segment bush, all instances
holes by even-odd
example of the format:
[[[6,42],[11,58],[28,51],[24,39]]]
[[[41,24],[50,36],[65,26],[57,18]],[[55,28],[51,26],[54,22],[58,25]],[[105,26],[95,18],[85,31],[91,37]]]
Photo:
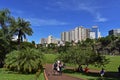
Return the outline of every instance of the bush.
[[[35,73],[38,69],[42,69],[42,66],[43,54],[39,51],[35,49],[26,48],[26,49],[20,51],[16,51],[16,50],[11,52],[11,53],[6,55],[5,63],[5,67],[9,69],[9,70],[16,71],[22,73]]]

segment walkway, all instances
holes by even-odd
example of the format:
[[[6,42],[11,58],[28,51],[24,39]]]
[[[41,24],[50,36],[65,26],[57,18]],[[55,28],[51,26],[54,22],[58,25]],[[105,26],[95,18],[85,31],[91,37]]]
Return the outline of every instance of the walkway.
[[[62,75],[53,75],[52,69],[52,65],[50,64],[46,64],[45,71],[46,76],[48,80],[83,80],[83,79],[72,77],[67,75],[63,73]]]

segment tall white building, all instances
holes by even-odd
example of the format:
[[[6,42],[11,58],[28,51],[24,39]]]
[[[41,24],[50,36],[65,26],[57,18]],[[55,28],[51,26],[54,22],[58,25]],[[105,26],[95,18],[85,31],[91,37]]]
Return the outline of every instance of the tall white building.
[[[62,32],[61,35],[61,41],[65,41],[65,38],[66,32]]]
[[[90,39],[95,39],[95,32],[90,32]]]
[[[75,35],[74,37],[75,33],[75,30],[72,30],[68,33],[70,33],[70,42],[73,41],[75,41]]]
[[[89,32],[90,30],[85,28],[81,26],[80,26],[78,27],[77,27],[74,29],[70,31],[66,32],[62,32],[61,35],[61,40],[63,41],[67,41],[71,42],[72,41],[76,42],[84,40],[87,40],[85,39],[89,37]]]
[[[70,32],[66,32],[66,36],[65,41],[70,41]]]
[[[60,40],[58,40],[51,35],[50,35],[46,38],[41,38],[40,43],[42,44],[46,43],[47,44],[53,43],[58,44]]]
[[[49,35],[47,39],[47,43],[50,44],[50,43],[54,43],[54,39],[52,35]]]
[[[79,27],[76,27],[75,30],[75,36],[74,34],[75,38],[75,41],[78,41],[80,36],[79,31]]]
[[[40,43],[42,44],[47,43],[47,39],[45,38],[41,38]]]
[[[91,30],[91,32],[94,32],[95,34],[95,39],[97,39],[101,37],[101,35],[99,31],[98,26],[93,26]]]
[[[70,32],[62,32],[61,35],[61,39],[63,42],[66,41],[70,41]]]

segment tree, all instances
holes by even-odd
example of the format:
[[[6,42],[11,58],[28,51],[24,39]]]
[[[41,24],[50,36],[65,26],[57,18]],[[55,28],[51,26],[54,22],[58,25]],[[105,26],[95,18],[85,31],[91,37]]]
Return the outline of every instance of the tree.
[[[19,36],[18,37],[18,43],[21,44],[19,43],[23,41],[23,37],[26,38],[26,34],[28,35],[32,35],[33,31],[32,30],[29,26],[30,26],[30,23],[29,22],[24,20],[25,19],[19,18],[17,20],[13,17],[10,15],[10,11],[7,9],[2,9],[4,10],[0,10],[0,59],[1,57],[0,61],[0,65],[3,65],[4,63],[4,59],[6,54],[7,54],[14,49],[11,49],[13,48],[15,49],[17,47],[13,47],[12,43],[11,45],[12,39],[12,37],[15,35]]]
[[[68,52],[61,53],[58,57],[58,59],[59,59],[66,63],[71,63],[77,65],[75,64],[80,65],[84,65],[93,64],[99,66],[107,64],[107,60],[103,55],[97,54],[94,52],[93,51],[90,47],[88,47],[82,48],[77,46],[75,47],[76,46],[69,48],[70,49],[66,51]]]
[[[4,10],[0,10],[0,25],[4,31],[4,35],[7,31],[7,28],[9,24],[10,15],[10,11],[7,9],[2,9]]]
[[[16,51],[16,50],[11,52],[11,53],[6,55],[5,63],[5,67],[11,70],[23,73],[35,73],[38,69],[42,69],[43,56],[42,52],[39,51],[39,50],[28,48],[25,49],[20,51]]]
[[[52,43],[51,43],[49,44],[48,45],[48,49],[55,49],[56,48],[56,44]]]
[[[18,36],[18,43],[20,46],[20,42],[23,42],[23,38],[26,39],[26,35],[30,35],[28,36],[32,35],[33,31],[32,30],[29,26],[30,26],[30,22],[29,21],[25,21],[25,20],[19,17],[18,17],[16,21],[14,20],[13,24],[14,23],[13,25],[15,26],[11,26],[12,33],[15,33],[13,34]]]
[[[116,55],[120,55],[120,37],[116,42],[116,47],[118,48],[119,54]]]
[[[10,18],[11,20],[10,11],[7,9],[2,9],[4,10],[0,10],[0,28],[1,26],[0,31],[0,64],[1,68],[4,63],[4,60],[5,56],[10,50],[10,46],[11,34],[9,33],[9,29],[8,28],[10,24]]]
[[[35,41],[32,41],[32,43],[35,47],[36,42],[35,44]]]

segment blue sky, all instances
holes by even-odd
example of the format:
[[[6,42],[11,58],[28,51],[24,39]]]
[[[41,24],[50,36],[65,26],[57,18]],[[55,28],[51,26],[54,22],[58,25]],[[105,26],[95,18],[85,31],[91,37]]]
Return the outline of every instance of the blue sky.
[[[97,25],[98,26],[102,36],[106,36],[108,35],[108,31],[112,29],[116,29],[120,28],[120,0],[0,0],[0,9],[7,8],[11,11],[11,15],[12,15],[15,17],[20,17],[25,19],[31,22],[31,27],[33,30],[33,35],[29,37],[27,37],[30,42],[33,40],[34,41],[37,43],[41,42],[40,41],[40,38],[45,38],[49,36],[47,35],[52,35],[57,38],[61,38],[60,37],[61,32],[66,31],[73,29],[78,26],[83,26],[86,28],[90,28],[95,25]]]

